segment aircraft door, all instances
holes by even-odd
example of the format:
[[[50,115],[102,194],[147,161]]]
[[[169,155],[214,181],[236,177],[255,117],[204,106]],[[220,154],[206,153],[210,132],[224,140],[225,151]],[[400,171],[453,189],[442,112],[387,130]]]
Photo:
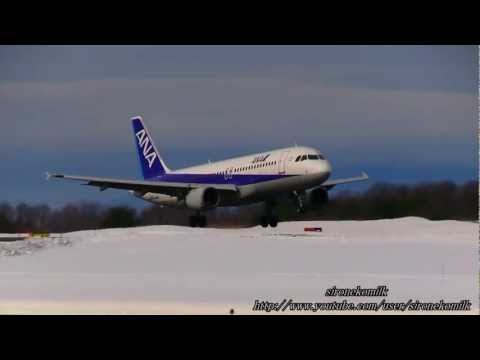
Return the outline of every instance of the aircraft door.
[[[225,173],[224,178],[225,180],[229,180],[233,178],[233,173],[234,167],[231,167],[227,169]]]
[[[279,159],[278,166],[278,173],[281,174],[285,174],[286,170],[286,165],[289,151],[288,150],[284,152],[283,152],[280,157]]]

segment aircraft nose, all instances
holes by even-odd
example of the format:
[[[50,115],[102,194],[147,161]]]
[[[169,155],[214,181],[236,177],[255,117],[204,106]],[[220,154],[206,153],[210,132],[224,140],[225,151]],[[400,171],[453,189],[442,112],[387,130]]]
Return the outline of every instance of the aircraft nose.
[[[326,160],[322,160],[320,161],[316,161],[315,163],[309,164],[309,168],[306,172],[313,174],[317,174],[322,175],[322,177],[326,176],[327,179],[330,175],[331,171],[331,167],[330,163]]]
[[[326,174],[327,174],[327,177],[329,177],[331,173],[332,170],[330,162],[327,160],[323,160],[321,164],[323,170],[321,171]]]

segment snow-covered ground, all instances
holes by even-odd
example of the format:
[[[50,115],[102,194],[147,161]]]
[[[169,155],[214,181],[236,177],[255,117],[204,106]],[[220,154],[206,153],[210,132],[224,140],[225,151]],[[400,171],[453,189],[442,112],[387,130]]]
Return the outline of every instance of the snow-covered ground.
[[[472,312],[478,313],[479,285],[479,228],[477,223],[453,221],[431,221],[412,217],[403,219],[368,221],[328,221],[280,223],[276,229],[258,227],[246,229],[205,229],[170,226],[160,226],[75,232],[56,236],[52,239],[36,239],[12,242],[0,242],[0,313],[137,314],[228,314],[231,308],[240,314],[257,313],[252,311],[255,300],[275,302],[291,299],[295,302],[358,301],[377,302],[383,298],[327,298],[324,292],[331,287],[344,288],[388,286],[387,302],[414,300],[456,302],[467,299],[473,303]],[[322,226],[322,233],[306,233],[303,229],[308,226]]]

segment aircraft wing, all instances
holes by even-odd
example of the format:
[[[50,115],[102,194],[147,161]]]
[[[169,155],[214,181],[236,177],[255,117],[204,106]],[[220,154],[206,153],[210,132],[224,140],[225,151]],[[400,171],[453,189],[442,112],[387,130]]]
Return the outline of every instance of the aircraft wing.
[[[86,181],[83,185],[95,186],[100,188],[100,192],[109,188],[118,189],[129,190],[147,193],[148,192],[161,193],[176,196],[183,195],[191,189],[201,187],[211,187],[221,191],[237,191],[237,186],[230,184],[208,184],[186,183],[167,182],[157,181],[146,181],[128,180],[105,178],[64,175],[62,174],[53,174],[47,173],[47,179],[53,178],[82,181]]]
[[[363,171],[361,176],[360,176],[348,178],[332,180],[329,180],[320,185],[328,190],[329,190],[335,186],[341,184],[349,183],[354,182],[367,180],[369,178],[367,174]]]

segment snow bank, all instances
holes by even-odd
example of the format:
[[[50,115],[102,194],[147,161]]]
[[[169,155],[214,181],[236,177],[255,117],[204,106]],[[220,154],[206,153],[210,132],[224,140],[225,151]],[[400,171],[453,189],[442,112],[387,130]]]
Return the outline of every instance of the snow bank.
[[[330,287],[374,287],[386,284],[390,290],[387,301],[406,301],[411,298],[423,301],[459,301],[468,298],[478,310],[478,224],[458,221],[429,221],[425,219],[408,217],[400,219],[368,221],[326,221],[281,223],[276,229],[258,227],[245,229],[205,229],[170,226],[154,226],[124,229],[73,232],[54,239],[38,239],[0,244],[0,313],[126,313],[131,314],[154,313],[203,313],[226,314],[232,308],[238,313],[250,313],[255,300],[279,302],[286,298],[295,301],[326,301],[325,290]],[[303,228],[321,225],[322,233],[306,233]]]

